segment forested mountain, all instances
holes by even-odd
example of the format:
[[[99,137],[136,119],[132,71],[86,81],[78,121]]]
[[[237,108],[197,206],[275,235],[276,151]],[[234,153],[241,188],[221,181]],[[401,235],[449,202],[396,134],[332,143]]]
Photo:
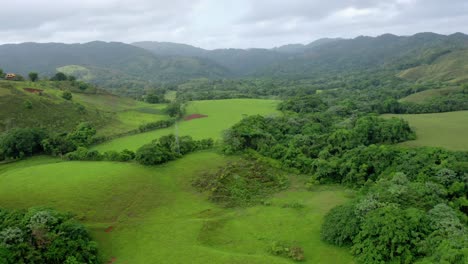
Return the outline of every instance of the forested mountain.
[[[78,65],[87,68],[92,74],[91,81],[104,85],[132,81],[149,82],[156,82],[181,81],[200,77],[217,78],[226,76],[227,70],[212,62],[204,59],[192,57],[159,57],[143,49],[128,44],[113,42],[103,42],[97,41],[83,44],[37,43],[9,44],[0,46],[0,65],[5,71],[26,74],[31,71],[36,71],[43,75],[51,75],[56,72],[57,68],[72,65]]]
[[[37,71],[43,76],[51,76],[59,69],[70,75],[74,75],[104,87],[115,89],[139,90],[161,84],[175,84],[198,78],[219,79],[242,77],[251,77],[300,79],[309,79],[331,74],[339,74],[381,69],[394,71],[402,77],[411,80],[452,81],[459,82],[466,79],[463,66],[463,59],[468,50],[468,36],[459,32],[448,36],[431,33],[420,33],[412,36],[399,36],[387,34],[376,37],[359,37],[352,39],[320,39],[307,45],[293,44],[270,49],[226,49],[206,50],[188,45],[164,42],[138,42],[131,45],[117,42],[92,42],[83,44],[37,43],[9,44],[0,46],[0,65],[5,71],[26,74],[31,71]]]
[[[439,58],[460,50],[468,49],[468,36],[459,32],[448,36],[431,33],[420,33],[412,36],[398,36],[390,34],[386,34],[376,37],[368,37],[362,36],[352,39],[334,39],[326,38],[315,41],[307,45],[297,44],[286,45],[271,49],[228,49],[206,50],[186,45],[171,43],[147,42],[134,43],[133,45],[146,49],[160,56],[183,56],[202,57],[213,61],[227,68],[236,76],[248,76],[252,75],[267,77],[271,76],[292,77],[310,77],[320,73],[329,72],[346,72],[378,67],[396,70],[404,70],[410,68],[433,63]]]
[[[437,59],[450,53],[459,50],[468,48],[468,36],[460,33],[447,36],[430,33],[421,33],[408,37],[387,34],[377,37],[366,37],[362,36],[354,39],[340,40],[333,41],[322,45],[314,46],[308,48],[303,52],[278,63],[274,65],[270,65],[267,69],[259,69],[258,75],[271,75],[288,77],[295,76],[302,76],[304,77],[323,72],[338,72],[362,70],[379,67],[388,69],[401,70],[425,64],[431,64]]]

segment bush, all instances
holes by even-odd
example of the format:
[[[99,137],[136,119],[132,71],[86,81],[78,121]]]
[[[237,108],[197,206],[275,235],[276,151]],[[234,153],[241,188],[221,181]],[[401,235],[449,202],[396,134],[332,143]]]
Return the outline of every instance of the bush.
[[[189,136],[182,136],[177,140],[175,136],[171,134],[160,138],[149,144],[143,146],[137,150],[135,157],[136,161],[144,165],[156,165],[180,158],[183,155],[190,153],[194,151],[208,148],[212,146],[213,140],[211,139],[206,139],[198,141],[194,140]]]
[[[67,139],[77,146],[86,147],[93,143],[93,138],[96,134],[96,130],[90,123],[84,122],[78,125],[75,129],[75,130],[68,134]]]
[[[66,159],[74,161],[98,161],[103,160],[104,157],[97,151],[93,150],[89,150],[83,147],[78,147],[78,149],[77,150],[66,154],[65,157]]]
[[[229,163],[225,166],[220,168],[215,173],[206,173],[192,183],[200,190],[209,192],[210,200],[221,204],[227,207],[244,206],[259,203],[266,197],[271,194],[286,187],[287,185],[287,179],[282,173],[262,162],[251,160],[243,160],[235,163]]]
[[[53,135],[43,140],[42,140],[41,144],[43,148],[45,153],[51,155],[56,156],[60,156],[70,152],[75,151],[77,147],[76,146],[73,141],[68,138],[66,137],[68,136],[61,134],[63,135]]]
[[[329,211],[325,217],[324,222],[322,226],[321,232],[321,236],[322,240],[334,245],[341,246],[347,246],[351,245],[354,239],[359,232],[360,225],[360,221],[358,217],[355,212],[355,207],[351,204],[343,205],[336,207]]]
[[[113,151],[105,152],[103,155],[103,159],[109,161],[126,162],[134,159],[135,157],[135,153],[129,150],[124,150],[121,152]]]
[[[156,165],[164,163],[173,160],[177,159],[177,154],[158,143],[154,142],[155,143],[148,144],[143,146],[137,150],[135,160],[141,164],[146,165]]]
[[[72,100],[72,96],[73,97],[71,92],[67,91],[64,91],[62,94],[62,98],[64,98],[66,100]]]
[[[162,128],[166,128],[171,126],[174,125],[176,120],[174,119],[171,119],[167,120],[162,120],[155,122],[150,123],[141,125],[139,126],[139,130],[140,132],[144,132],[158,129]]]
[[[274,241],[276,242],[273,242],[269,249],[270,253],[276,256],[280,256],[290,258],[295,261],[304,261],[305,259],[304,252],[302,248],[298,246],[292,245],[289,243],[284,242],[280,242]]]

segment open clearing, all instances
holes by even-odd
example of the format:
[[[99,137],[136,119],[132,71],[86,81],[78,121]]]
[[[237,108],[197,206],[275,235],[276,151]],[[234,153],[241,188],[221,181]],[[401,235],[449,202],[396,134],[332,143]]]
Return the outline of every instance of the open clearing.
[[[0,203],[6,208],[25,208],[33,206],[49,206],[61,210],[74,212],[90,229],[94,238],[99,242],[102,257],[104,261],[114,260],[114,263],[268,263],[293,263],[287,259],[271,256],[267,250],[273,241],[293,241],[304,248],[307,263],[353,263],[348,250],[327,245],[320,241],[319,232],[323,216],[328,210],[348,199],[343,188],[332,186],[322,186],[313,191],[305,191],[302,178],[294,177],[290,188],[267,200],[270,205],[233,209],[220,208],[207,200],[206,196],[195,191],[190,183],[201,171],[214,169],[233,157],[228,158],[212,152],[200,152],[188,155],[180,160],[156,167],[145,167],[131,163],[93,162],[62,162],[57,159],[39,157],[2,166],[0,170]],[[300,203],[302,208],[285,208],[284,204]]]
[[[429,114],[391,115],[383,115],[386,117],[397,117],[402,118],[408,121],[410,125],[415,131],[417,136],[416,140],[403,143],[404,145],[411,146],[425,146],[442,147],[451,150],[468,150],[468,111],[458,111],[456,112],[439,113]]]
[[[279,101],[273,100],[249,99],[230,99],[228,100],[221,100],[199,101],[190,102],[187,108],[187,115],[196,114],[207,115],[208,117],[179,122],[178,127],[180,135],[190,135],[195,139],[212,138],[218,141],[222,136],[222,132],[241,120],[245,116],[258,114],[263,115],[278,114],[276,107]],[[93,149],[100,151],[105,151],[114,150],[118,151],[126,149],[135,150],[141,146],[148,143],[157,138],[171,133],[175,133],[175,127],[165,128],[135,135],[118,138],[96,146]]]

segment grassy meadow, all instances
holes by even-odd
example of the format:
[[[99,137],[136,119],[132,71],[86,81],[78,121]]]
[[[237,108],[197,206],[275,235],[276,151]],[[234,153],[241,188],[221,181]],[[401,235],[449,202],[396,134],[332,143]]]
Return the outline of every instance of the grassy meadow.
[[[452,93],[460,91],[462,89],[459,87],[444,87],[446,88],[435,89],[431,89],[412,94],[400,100],[401,102],[422,103],[423,103],[433,98],[437,97],[446,96]]]
[[[268,247],[275,241],[287,241],[303,247],[307,263],[353,263],[348,250],[327,245],[320,241],[319,232],[323,216],[328,210],[348,199],[345,191],[337,186],[322,186],[313,191],[305,191],[303,179],[297,176],[293,177],[291,187],[271,197],[266,204],[248,208],[226,209],[209,202],[206,196],[197,192],[191,185],[191,181],[203,171],[215,169],[234,157],[225,157],[212,152],[199,152],[187,156],[180,160],[156,167],[145,167],[131,163],[93,162],[63,162],[57,159],[38,157],[2,166],[0,170],[0,203],[6,208],[25,208],[33,206],[47,206],[75,213],[90,229],[93,237],[98,241],[102,259],[106,262],[114,258],[115,263],[292,263],[287,259],[268,254]],[[292,203],[301,204],[302,208],[288,208],[284,206]]]
[[[410,125],[415,131],[417,136],[416,140],[405,142],[404,145],[411,146],[427,146],[440,147],[452,150],[468,150],[468,111],[459,111],[455,112],[440,113],[426,114],[384,115],[386,117],[397,117],[402,118],[408,121]]]
[[[190,102],[187,108],[187,115],[194,114],[202,114],[209,117],[185,121],[181,121],[178,125],[179,135],[189,135],[196,139],[211,138],[217,140],[221,138],[222,132],[242,119],[244,116],[258,114],[263,115],[278,114],[276,106],[279,101],[273,100],[249,99],[230,99],[228,100],[216,100],[198,101]],[[136,150],[141,146],[161,136],[166,135],[171,133],[175,133],[175,127],[157,130],[139,134],[118,138],[93,147],[98,151],[121,150],[127,149]]]

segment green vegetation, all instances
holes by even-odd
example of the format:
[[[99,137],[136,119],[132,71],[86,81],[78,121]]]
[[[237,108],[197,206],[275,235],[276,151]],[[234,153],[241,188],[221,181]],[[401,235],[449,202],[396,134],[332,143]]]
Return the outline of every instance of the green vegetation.
[[[466,151],[468,150],[468,141],[466,138],[466,131],[468,131],[468,111],[459,111],[457,112],[440,113],[430,114],[404,115],[384,115],[384,117],[397,117],[407,120],[416,133],[416,140],[405,142],[404,145],[411,146],[427,146],[442,147],[448,149]]]
[[[446,88],[435,89],[431,89],[415,93],[401,99],[400,102],[421,103],[423,103],[429,101],[438,97],[442,97],[450,95],[457,92],[461,91],[461,87],[444,87]]]
[[[212,138],[216,141],[222,137],[222,132],[240,120],[245,116],[254,114],[271,115],[276,113],[275,108],[278,102],[274,100],[233,99],[231,100],[223,100],[201,101],[190,102],[187,107],[186,111],[187,115],[198,114],[208,115],[206,118],[195,119],[188,121],[183,121],[179,122],[178,127],[179,135],[189,135],[195,139]],[[172,127],[170,128],[157,130],[153,131],[119,138],[97,145],[93,149],[103,152],[113,150],[119,151],[124,149],[135,150],[141,146],[150,142],[155,139],[168,134],[175,133],[175,129]]]
[[[97,89],[93,86],[85,83],[74,81],[60,81],[12,82],[0,81],[0,102],[2,106],[0,113],[0,131],[4,131],[19,127],[40,127],[50,131],[62,133],[69,132],[81,122],[88,122],[97,128],[98,136],[104,136],[108,137],[138,131],[139,126],[170,118],[164,112],[165,104],[150,104],[109,94]],[[19,109],[18,105],[23,106]]]
[[[438,58],[430,64],[426,64],[412,68],[410,68],[400,73],[399,76],[406,79],[414,81],[447,81],[453,83],[460,83],[468,81],[468,66],[466,63],[468,56],[468,50],[464,49],[459,51],[450,52]]]
[[[97,248],[97,244],[91,241],[88,231],[69,214],[63,214],[49,209],[33,208],[28,210],[15,211],[11,211],[0,209],[0,257],[1,263],[63,263],[67,264],[88,263],[98,263]]]
[[[290,45],[268,50],[205,50],[183,45],[147,42],[131,44],[97,42],[82,44],[25,44],[0,46],[0,58],[18,75],[7,75],[0,83],[0,161],[0,229],[0,263],[44,262],[49,263],[291,263],[298,260],[307,263],[431,263],[464,264],[468,259],[468,147],[466,139],[468,100],[468,86],[463,70],[468,38],[465,34],[442,35],[423,33],[406,38],[388,34],[377,37],[360,37],[351,40],[325,39],[306,45]],[[80,224],[73,225],[78,241],[62,239],[66,233],[57,219],[67,222],[83,222],[98,245],[100,254],[97,262],[95,245]],[[114,92],[128,97],[117,97],[94,85],[101,84]],[[28,224],[39,213],[41,227]],[[18,65],[17,61],[27,61],[31,57],[36,58],[30,65]],[[24,59],[23,48],[28,48],[29,57]],[[20,75],[29,73],[29,82]],[[71,257],[69,248],[77,252]]]
[[[193,185],[203,191],[209,192],[210,200],[221,204],[228,207],[241,206],[258,203],[270,194],[276,192],[281,189],[286,187],[288,179],[278,171],[259,161],[251,160],[241,160],[237,162],[228,164],[214,173],[207,173],[195,181]]]
[[[74,212],[91,231],[92,237],[97,240],[103,261],[107,261],[115,257],[118,262],[144,263],[165,261],[198,263],[221,262],[263,263],[267,261],[273,263],[289,263],[287,259],[277,258],[270,254],[270,247],[276,241],[286,241],[299,245],[304,251],[305,263],[353,263],[347,251],[321,243],[318,235],[323,215],[331,208],[346,201],[345,192],[337,187],[319,187],[313,192],[305,190],[302,178],[294,178],[290,188],[280,192],[265,200],[265,205],[234,209],[222,209],[206,200],[206,196],[198,194],[191,186],[193,179],[200,177],[203,171],[215,170],[226,162],[236,157],[228,158],[209,152],[200,152],[160,167],[143,167],[135,164],[103,162],[67,162],[41,157],[6,165],[0,166],[0,200],[3,206],[9,208],[24,208],[41,205]],[[303,204],[303,209],[287,208],[283,206],[294,202]]]

